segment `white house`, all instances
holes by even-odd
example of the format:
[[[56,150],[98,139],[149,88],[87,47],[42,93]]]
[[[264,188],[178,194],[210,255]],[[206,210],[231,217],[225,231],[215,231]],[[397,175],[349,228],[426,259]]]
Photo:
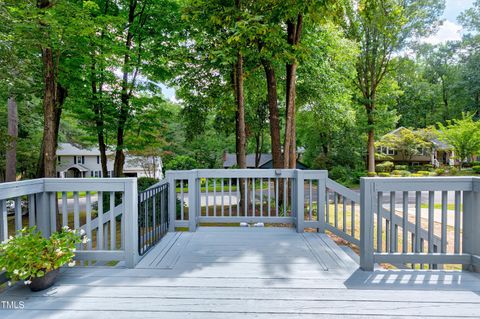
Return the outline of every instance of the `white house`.
[[[102,173],[100,157],[100,152],[97,148],[87,149],[82,149],[68,143],[59,143],[57,150],[57,177],[103,177]],[[131,177],[147,177],[162,178],[162,162],[160,157],[150,157],[132,156],[127,153],[125,158],[124,175]],[[107,160],[108,178],[113,175],[114,158],[114,153],[110,151],[107,154]]]

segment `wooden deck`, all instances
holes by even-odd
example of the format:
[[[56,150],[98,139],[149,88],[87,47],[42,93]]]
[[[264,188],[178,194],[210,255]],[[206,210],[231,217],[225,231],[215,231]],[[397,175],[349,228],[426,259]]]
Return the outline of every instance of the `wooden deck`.
[[[442,271],[385,271],[363,272],[345,250],[339,247],[326,235],[314,233],[299,234],[290,229],[280,228],[209,228],[200,228],[194,233],[170,233],[150,251],[135,269],[117,268],[73,268],[64,270],[55,286],[43,292],[33,293],[19,285],[0,295],[0,300],[24,301],[25,310],[0,310],[0,318],[223,318],[315,318],[430,317],[480,317],[480,274]]]

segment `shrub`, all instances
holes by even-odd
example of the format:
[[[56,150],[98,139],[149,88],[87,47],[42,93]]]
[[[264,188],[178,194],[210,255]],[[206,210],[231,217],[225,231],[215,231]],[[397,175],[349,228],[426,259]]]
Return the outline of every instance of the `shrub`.
[[[138,191],[143,191],[150,187],[158,182],[158,179],[157,179],[150,177],[141,177],[137,179]]]
[[[400,175],[404,177],[407,177],[411,175],[411,173],[407,170],[402,170],[401,172],[400,170]]]
[[[472,167],[476,166],[480,166],[480,161],[472,161],[471,163]]]
[[[395,165],[395,170],[401,171],[405,171],[408,170],[408,166],[406,165]]]
[[[368,172],[367,175],[369,177],[376,177],[377,175],[377,173],[375,172]]]
[[[480,174],[480,165],[476,165],[478,166],[473,166],[472,169],[476,174]]]
[[[389,161],[387,161],[376,165],[376,171],[379,172],[391,172],[394,166],[394,163]]]
[[[65,225],[61,230],[52,234],[48,239],[43,237],[41,233],[36,227],[24,228],[18,231],[15,237],[11,237],[7,240],[0,244],[0,268],[5,270],[7,277],[13,281],[24,280],[26,284],[30,284],[32,279],[42,277],[48,272],[57,269],[66,264],[73,267],[75,263],[73,260],[75,253],[76,245],[81,243],[85,244],[88,240],[83,233],[76,230],[71,230]]]
[[[414,177],[423,177],[423,175],[421,174],[415,173],[413,173],[409,176]]]
[[[165,163],[165,169],[168,170],[189,170],[197,168],[199,166],[196,160],[193,158],[189,156],[183,155],[177,155]]]
[[[377,176],[382,177],[390,177],[390,174],[385,172],[381,172],[377,174],[379,175]]]
[[[458,170],[457,168],[452,166],[452,167],[449,168],[449,174],[453,176],[457,175],[458,174]]]
[[[329,177],[336,181],[338,181],[340,182],[348,180],[350,174],[349,169],[343,166],[334,166],[329,172]]]
[[[421,170],[416,173],[422,176],[430,176],[430,172],[428,171]]]
[[[435,171],[436,175],[440,176],[445,175],[446,171],[444,168],[439,168],[435,169]]]
[[[396,169],[392,171],[392,175],[399,175],[400,177],[401,173],[401,170],[398,170]]]
[[[398,177],[396,178],[401,177],[403,177],[401,175],[397,174],[392,174],[391,177]]]

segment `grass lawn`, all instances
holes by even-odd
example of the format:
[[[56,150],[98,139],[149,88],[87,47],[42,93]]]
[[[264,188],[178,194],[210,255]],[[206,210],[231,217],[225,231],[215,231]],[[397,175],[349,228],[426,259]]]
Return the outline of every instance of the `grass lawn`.
[[[74,192],[66,192],[67,196],[67,199],[73,199],[74,195]],[[79,196],[79,198],[86,197],[86,192],[84,191],[80,191],[82,192],[78,192]],[[57,192],[57,197],[58,199],[62,199],[62,192]],[[96,195],[98,193],[93,191],[89,193],[92,195]]]

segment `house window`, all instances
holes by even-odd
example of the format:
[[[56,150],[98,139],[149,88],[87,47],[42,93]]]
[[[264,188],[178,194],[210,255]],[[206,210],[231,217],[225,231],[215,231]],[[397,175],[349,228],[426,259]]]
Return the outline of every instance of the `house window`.
[[[98,171],[98,176],[101,177],[102,177],[102,171]]]
[[[97,164],[100,164],[100,156],[97,156]]]
[[[82,156],[81,157],[82,162],[80,163],[85,164],[85,158],[86,157]]]
[[[93,177],[94,177],[94,172],[92,171],[90,171],[90,176]]]
[[[74,156],[74,164],[77,164],[77,158],[78,157]]]
[[[58,156],[57,159],[58,164],[61,164],[61,156]]]
[[[391,155],[395,155],[395,150],[391,148],[387,148],[387,153],[385,154]]]

